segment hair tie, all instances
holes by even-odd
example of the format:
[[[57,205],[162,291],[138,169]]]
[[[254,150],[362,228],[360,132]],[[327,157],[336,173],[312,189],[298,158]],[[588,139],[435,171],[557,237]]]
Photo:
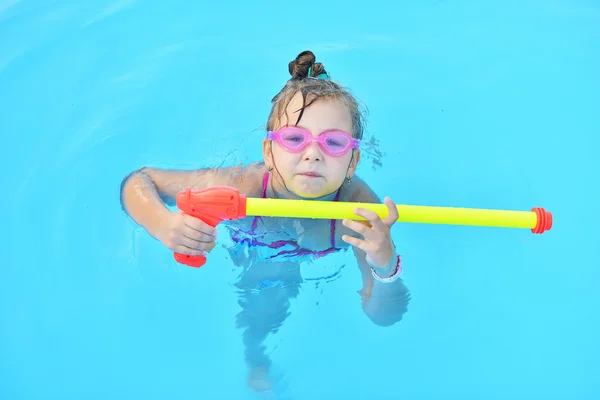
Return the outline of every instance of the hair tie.
[[[307,74],[307,78],[317,79],[321,79],[328,80],[330,79],[328,75],[326,73],[322,73],[318,75],[315,77],[311,77],[310,75],[312,71],[312,65],[310,65]]]

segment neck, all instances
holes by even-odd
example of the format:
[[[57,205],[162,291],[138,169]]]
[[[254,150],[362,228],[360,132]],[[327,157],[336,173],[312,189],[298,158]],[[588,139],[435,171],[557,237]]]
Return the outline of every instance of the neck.
[[[267,197],[274,198],[285,199],[302,200],[325,201],[333,201],[339,189],[339,188],[333,192],[320,197],[312,198],[303,197],[296,194],[287,189],[283,183],[281,178],[278,174],[274,173],[270,173],[269,183],[266,191]]]

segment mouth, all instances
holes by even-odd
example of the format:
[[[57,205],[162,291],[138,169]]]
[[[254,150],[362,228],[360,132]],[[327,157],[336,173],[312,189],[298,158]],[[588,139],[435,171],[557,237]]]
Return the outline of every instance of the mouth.
[[[320,177],[322,177],[323,176],[315,172],[303,172],[305,173],[301,173],[298,175],[309,177],[315,178]]]

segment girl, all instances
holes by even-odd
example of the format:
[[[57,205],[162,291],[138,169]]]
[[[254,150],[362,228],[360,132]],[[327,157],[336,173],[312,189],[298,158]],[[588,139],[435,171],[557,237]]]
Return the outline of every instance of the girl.
[[[316,63],[313,52],[303,51],[288,66],[291,78],[272,100],[272,109],[267,122],[267,134],[262,143],[264,160],[243,167],[209,168],[190,171],[143,168],[124,178],[121,190],[123,208],[134,220],[172,251],[194,255],[210,252],[216,245],[216,230],[200,220],[180,212],[171,212],[164,204],[173,205],[177,193],[187,188],[202,189],[213,186],[232,186],[249,197],[304,199],[351,202],[380,203],[379,197],[355,173],[360,157],[359,145],[363,134],[363,121],[357,102],[350,93],[331,80],[322,63]],[[354,213],[365,218],[366,222],[280,218],[260,218],[225,221],[234,241],[243,246],[234,246],[230,251],[233,260],[242,270],[239,281],[241,311],[237,317],[237,326],[244,329],[245,358],[249,368],[248,384],[257,391],[267,390],[270,385],[267,376],[270,363],[261,344],[268,334],[279,327],[286,318],[290,299],[298,294],[301,281],[299,263],[304,260],[318,258],[352,247],[364,287],[360,291],[364,313],[377,325],[388,326],[402,319],[408,300],[408,292],[398,277],[403,270],[390,235],[390,228],[398,217],[396,206],[389,197],[384,199],[390,214],[383,219],[366,209],[357,209]],[[240,253],[241,247],[248,250]]]

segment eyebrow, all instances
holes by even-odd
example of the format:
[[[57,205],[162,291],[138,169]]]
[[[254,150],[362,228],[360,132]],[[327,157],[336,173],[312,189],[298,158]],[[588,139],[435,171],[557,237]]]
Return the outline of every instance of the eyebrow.
[[[344,132],[352,136],[351,133],[343,129],[335,128],[328,128],[330,129],[326,129],[320,132],[317,136],[319,136],[325,133],[333,131],[339,131]],[[313,131],[309,129],[304,126],[300,125],[295,125],[295,127],[303,129],[313,134]]]

